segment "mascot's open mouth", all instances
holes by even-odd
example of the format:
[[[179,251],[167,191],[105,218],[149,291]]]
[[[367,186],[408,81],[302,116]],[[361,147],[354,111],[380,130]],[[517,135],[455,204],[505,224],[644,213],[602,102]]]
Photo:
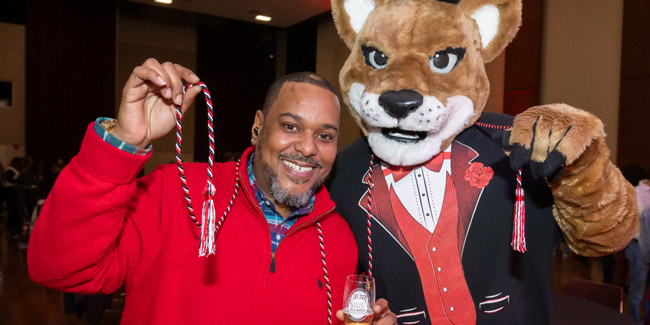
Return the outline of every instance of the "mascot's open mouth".
[[[427,134],[426,132],[409,131],[396,128],[382,128],[382,133],[385,137],[396,141],[408,143],[414,143],[422,140],[426,138]]]

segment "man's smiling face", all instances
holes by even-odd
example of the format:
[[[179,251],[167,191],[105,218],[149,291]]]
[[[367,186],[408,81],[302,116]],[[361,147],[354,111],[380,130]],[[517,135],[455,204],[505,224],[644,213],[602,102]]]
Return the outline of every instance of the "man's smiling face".
[[[335,94],[328,90],[306,83],[287,82],[282,87],[276,100],[265,115],[260,111],[256,113],[254,128],[259,127],[259,136],[253,135],[257,146],[253,169],[258,183],[263,192],[273,198],[276,202],[296,208],[307,203],[312,194],[322,183],[329,173],[336,156],[340,119],[340,104]]]

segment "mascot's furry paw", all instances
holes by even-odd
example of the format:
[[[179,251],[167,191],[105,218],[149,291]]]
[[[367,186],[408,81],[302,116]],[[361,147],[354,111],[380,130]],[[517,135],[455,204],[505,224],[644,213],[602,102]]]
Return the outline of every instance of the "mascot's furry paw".
[[[565,167],[576,161],[595,140],[605,136],[602,122],[592,114],[564,104],[555,104],[535,107],[529,109],[515,117],[513,128],[504,134],[503,143],[507,150],[510,150],[510,159],[511,165],[516,171],[525,165],[530,162],[531,172],[535,178],[546,177],[549,182],[555,181],[563,174]]]

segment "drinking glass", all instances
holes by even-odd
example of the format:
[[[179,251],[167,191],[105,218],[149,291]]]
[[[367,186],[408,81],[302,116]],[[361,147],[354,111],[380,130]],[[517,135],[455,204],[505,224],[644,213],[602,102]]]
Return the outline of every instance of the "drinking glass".
[[[349,275],[346,280],[343,300],[344,304],[343,309],[345,315],[344,318],[344,323],[347,325],[368,324],[372,322],[373,314],[371,307],[375,302],[375,282],[372,277],[364,275]]]

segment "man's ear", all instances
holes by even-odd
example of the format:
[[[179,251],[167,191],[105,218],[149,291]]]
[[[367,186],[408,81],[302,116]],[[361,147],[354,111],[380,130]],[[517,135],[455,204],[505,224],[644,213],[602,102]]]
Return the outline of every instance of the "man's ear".
[[[339,35],[348,47],[351,49],[356,39],[357,35],[363,26],[369,14],[373,11],[375,7],[383,4],[389,0],[331,0],[333,19]]]
[[[257,110],[255,115],[254,122],[251,129],[251,144],[255,145],[257,142],[260,135],[262,131],[262,127],[264,123],[264,115],[262,111],[261,110]]]
[[[522,0],[463,0],[458,3],[463,9],[477,24],[481,38],[483,51],[482,52],[483,59],[485,63],[490,62],[498,56],[512,40],[515,36],[521,24],[522,8]]]

